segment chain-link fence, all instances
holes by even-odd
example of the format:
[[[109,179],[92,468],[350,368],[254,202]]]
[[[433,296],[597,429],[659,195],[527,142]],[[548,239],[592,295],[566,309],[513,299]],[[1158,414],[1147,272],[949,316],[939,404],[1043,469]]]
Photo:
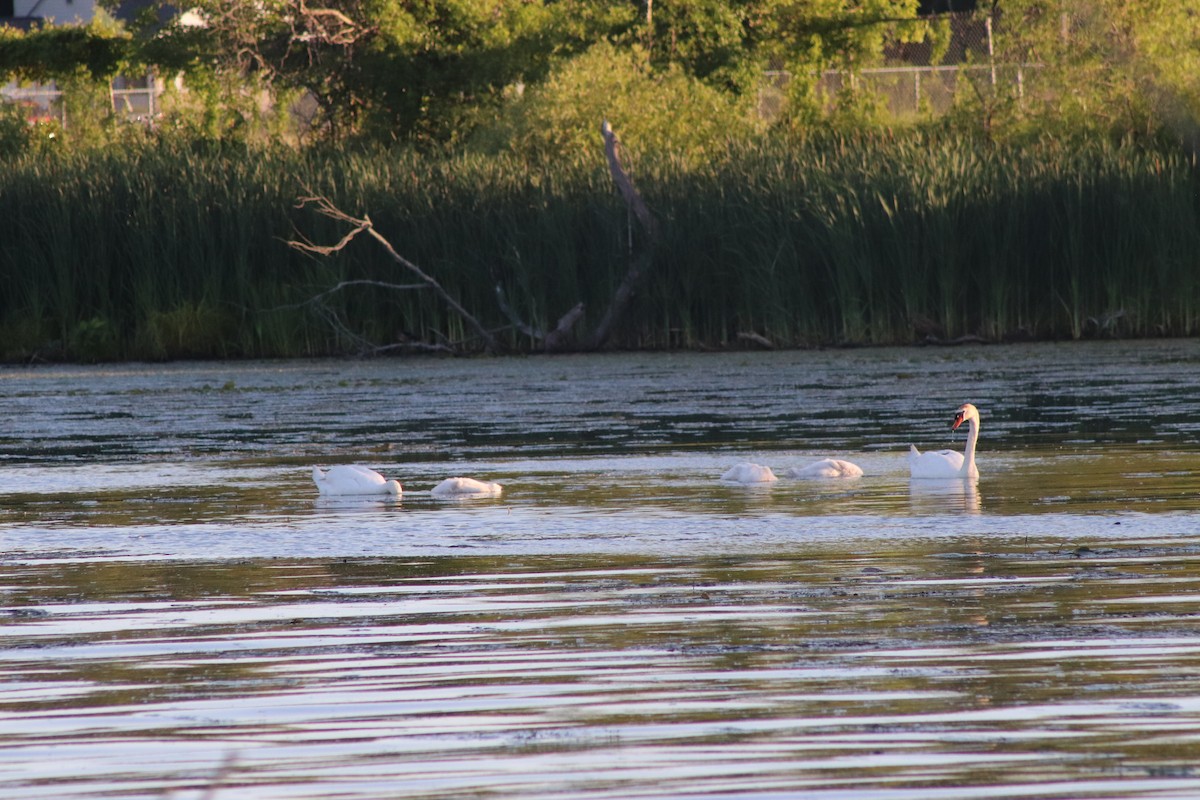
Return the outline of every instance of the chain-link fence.
[[[903,118],[918,115],[940,115],[950,110],[958,92],[966,90],[995,95],[998,86],[1022,96],[1028,72],[1037,68],[1023,65],[965,65],[959,66],[896,67],[865,70],[855,73],[831,71],[824,73],[819,84],[819,92],[831,104],[839,93],[848,88],[867,91],[884,101],[892,117]]]
[[[65,128],[69,122],[62,91],[52,84],[24,86],[11,83],[0,88],[0,100],[23,107],[26,117],[31,123],[55,121]],[[110,98],[114,115],[129,121],[150,121],[158,114],[158,100],[161,90],[151,77],[141,79],[116,78],[110,88]]]
[[[827,105],[832,106],[841,92],[867,93],[879,98],[893,117],[902,118],[920,115],[940,115],[950,110],[959,91],[974,91],[994,96],[999,90],[1022,97],[1026,82],[1036,65],[997,63],[994,57],[992,18],[970,13],[941,14],[930,22],[942,27],[940,35],[921,42],[894,43],[885,50],[886,67],[852,71],[825,71],[818,80],[817,91]],[[784,70],[766,72],[758,94],[758,112],[764,119],[773,119],[782,112],[791,75]]]

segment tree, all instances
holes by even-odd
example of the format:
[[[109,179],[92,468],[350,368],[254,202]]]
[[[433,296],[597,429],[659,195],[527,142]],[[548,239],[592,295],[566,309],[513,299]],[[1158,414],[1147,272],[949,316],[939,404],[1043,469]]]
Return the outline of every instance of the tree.
[[[676,68],[714,87],[740,93],[753,88],[757,75],[754,58],[756,44],[756,22],[763,13],[765,4],[760,0],[686,0],[655,5],[648,0],[645,4],[646,17],[636,28],[635,38],[649,56],[649,63],[657,70]]]
[[[223,0],[196,0],[185,15],[174,14],[172,6],[161,0],[145,10],[132,26],[140,60],[159,67],[184,72],[193,88],[224,87],[245,95],[263,91],[277,99],[303,89],[313,98],[319,113],[315,124],[325,127],[334,138],[354,129],[363,100],[357,86],[362,54],[375,45],[381,34],[372,0],[337,0],[321,7],[312,7],[304,0],[260,0],[256,2],[227,2]]]
[[[162,23],[172,5],[165,0],[157,0],[154,9],[142,15],[133,30],[146,62],[176,64],[192,77],[227,83],[231,80],[281,96],[303,92],[313,100],[319,113],[314,123],[336,139],[363,132],[377,137],[442,143],[455,141],[464,119],[468,122],[478,107],[499,100],[505,87],[517,81],[539,79],[552,63],[621,25],[630,16],[627,9],[595,0],[564,0],[552,3],[531,3],[524,0],[433,0],[424,3],[401,0],[317,0],[260,0],[254,3],[231,3],[226,0],[195,0],[187,16],[200,24]]]
[[[262,97],[272,98],[279,110],[304,94],[315,109],[311,125],[332,140],[357,136],[455,148],[478,126],[489,124],[519,102],[523,92],[569,72],[582,73],[575,59],[611,47],[611,62],[628,63],[645,79],[637,94],[663,87],[672,98],[691,93],[713,108],[724,106],[739,116],[758,91],[764,70],[785,70],[792,75],[794,97],[811,99],[816,80],[825,68],[857,69],[879,63],[888,39],[923,37],[927,25],[915,17],[919,0],[675,0],[657,5],[651,0],[357,0],[194,0],[182,16],[168,0],[153,0],[121,36],[94,31],[32,33],[24,54],[10,47],[0,57],[19,61],[30,69],[87,64],[97,78],[129,65],[149,66],[164,74],[185,73],[190,97],[199,97],[209,130],[223,136],[255,113]],[[592,129],[596,114],[587,115],[586,129]],[[55,49],[48,61],[38,54]]]
[[[30,32],[26,32],[0,25],[0,75],[43,82],[84,73],[94,80],[105,81],[114,76],[131,55],[131,43],[128,37],[100,20],[88,26],[47,27]]]
[[[995,4],[997,61],[1037,66],[1026,71],[1030,85],[1014,106],[1014,121],[1032,121],[1037,129],[1082,132],[1087,130],[1151,136],[1168,130],[1195,142],[1200,114],[1200,0],[1148,0],[1136,3],[1112,0],[1000,0]]]
[[[780,66],[805,77],[831,65],[858,68],[877,62],[887,37],[920,35],[924,25],[916,20],[917,0],[685,0],[654,6],[652,0],[630,0],[616,4],[603,0],[449,0],[324,0],[319,7],[308,0],[261,0],[255,3],[230,3],[225,0],[195,0],[193,14],[203,26],[161,25],[161,14],[148,14],[136,32],[147,60],[186,62],[187,70],[252,81],[277,93],[306,91],[319,109],[319,123],[336,139],[353,133],[451,147],[529,86],[537,86],[576,57],[605,42],[645,60],[647,77],[664,76],[674,71],[734,98],[755,93],[763,67]]]

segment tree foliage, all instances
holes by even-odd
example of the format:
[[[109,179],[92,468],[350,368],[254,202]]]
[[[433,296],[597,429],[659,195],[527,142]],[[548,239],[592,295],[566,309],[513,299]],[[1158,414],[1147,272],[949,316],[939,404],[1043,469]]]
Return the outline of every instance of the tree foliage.
[[[454,142],[462,124],[482,106],[497,103],[507,84],[541,79],[553,61],[565,57],[626,24],[631,17],[626,8],[592,0],[562,0],[552,3],[531,3],[518,0],[407,2],[403,0],[326,0],[319,7],[304,0],[262,0],[256,3],[230,3],[225,0],[196,0],[188,15],[197,25],[161,24],[170,4],[162,2],[159,13],[146,14],[134,30],[142,60],[167,65],[222,82],[236,81],[281,95],[305,92],[317,109],[315,124],[337,139],[356,133],[406,140]]]
[[[628,94],[611,98],[616,107],[663,88],[659,108],[692,93],[709,110],[725,104],[741,114],[741,101],[756,92],[763,68],[786,68],[799,76],[833,63],[863,66],[878,59],[884,39],[915,16],[916,0],[690,0],[656,4],[649,0],[340,0],[259,0],[255,3],[195,0],[181,16],[177,4],[161,0],[147,7],[125,32],[87,28],[48,28],[24,34],[6,34],[0,45],[0,71],[41,80],[85,70],[98,81],[125,69],[151,67],[164,74],[184,73],[188,86],[213,102],[226,103],[263,91],[281,100],[305,94],[315,109],[314,125],[335,140],[352,135],[453,146],[479,125],[502,117],[524,89],[544,87],[543,100],[568,83],[586,81],[582,69],[607,69],[618,60],[618,73],[637,74],[646,82],[627,81]],[[619,92],[610,74],[591,76]],[[528,120],[528,108],[517,102],[511,111]],[[572,101],[559,90],[556,102]]]
[[[605,41],[565,63],[542,82],[511,99],[494,121],[483,125],[469,143],[490,152],[514,149],[536,158],[577,158],[595,154],[600,121],[609,118],[621,122],[622,137],[634,157],[644,152],[671,152],[685,161],[714,157],[732,141],[744,141],[760,133],[764,123],[754,112],[752,97],[740,97],[708,85],[673,64],[656,71],[648,67],[646,54],[639,49],[623,50]]]
[[[261,98],[272,98],[275,111],[308,107],[312,132],[337,141],[355,136],[449,148],[484,142],[493,148],[507,137],[537,149],[574,148],[581,136],[590,140],[600,117],[617,115],[630,140],[669,140],[694,153],[712,147],[724,132],[758,134],[762,122],[749,119],[766,75],[786,75],[788,104],[776,123],[801,128],[828,121],[831,105],[815,88],[823,70],[857,70],[883,64],[888,43],[938,36],[936,24],[919,15],[919,0],[522,0],[195,0],[181,17],[179,5],[158,0],[124,31],[106,21],[83,27],[49,27],[24,34],[0,27],[0,73],[29,80],[88,79],[105,82],[118,72],[151,68],[164,76],[183,75],[188,112],[206,135],[230,135],[265,107]],[[976,13],[995,15],[996,63],[1037,65],[1026,72],[1027,84],[975,81],[962,106],[991,134],[995,124],[1065,130],[1082,128],[1149,133],[1166,128],[1193,135],[1200,112],[1200,0],[996,0]],[[833,108],[853,121],[871,119],[871,93],[842,92]],[[655,114],[669,136],[656,136]]]
[[[1167,130],[1196,140],[1200,108],[1200,0],[1147,0],[1135,3],[1124,0],[999,0],[995,6],[997,62],[1026,65],[1027,86],[1000,99],[1008,124],[1063,135],[1096,131],[1121,135],[1152,136]]]
[[[0,75],[31,81],[47,81],[84,72],[97,82],[109,79],[128,62],[132,49],[130,38],[99,22],[88,26],[51,27],[28,34],[15,29],[0,25]]]

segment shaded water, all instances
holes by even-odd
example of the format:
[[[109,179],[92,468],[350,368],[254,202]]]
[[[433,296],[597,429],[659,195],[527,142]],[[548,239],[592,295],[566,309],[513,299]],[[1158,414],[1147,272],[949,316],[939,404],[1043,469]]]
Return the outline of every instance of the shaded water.
[[[1200,499],[1200,347],[1193,342],[1138,342],[943,350],[869,350],[721,355],[629,355],[491,360],[216,364],[0,370],[0,796],[11,798],[745,797],[749,798],[1190,797],[1200,795],[1194,755],[1200,733]],[[906,446],[962,448],[950,416],[967,399],[983,410],[978,486],[908,480]],[[312,464],[363,462],[405,483],[400,502],[318,500],[308,474]],[[718,482],[728,466],[749,459],[781,469],[826,455],[851,456],[867,474],[847,483],[785,481],[758,489]],[[427,489],[453,473],[504,482],[499,501],[438,502]]]

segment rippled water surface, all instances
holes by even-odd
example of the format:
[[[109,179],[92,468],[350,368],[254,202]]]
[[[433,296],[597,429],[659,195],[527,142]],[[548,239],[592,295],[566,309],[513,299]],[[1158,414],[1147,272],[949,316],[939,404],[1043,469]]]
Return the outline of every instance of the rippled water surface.
[[[1185,341],[929,349],[492,359],[0,368],[0,798],[321,798],[930,798],[1200,797],[1200,343]],[[982,409],[978,484],[909,481],[907,447],[962,448],[964,433],[949,431],[954,408],[967,400]],[[363,463],[405,484],[400,501],[318,499],[310,468],[338,463]],[[722,484],[720,474],[742,460],[784,470],[826,455],[853,459],[866,473],[853,481],[780,481],[762,488]],[[439,501],[427,491],[442,478],[462,473],[505,484],[496,500]]]

